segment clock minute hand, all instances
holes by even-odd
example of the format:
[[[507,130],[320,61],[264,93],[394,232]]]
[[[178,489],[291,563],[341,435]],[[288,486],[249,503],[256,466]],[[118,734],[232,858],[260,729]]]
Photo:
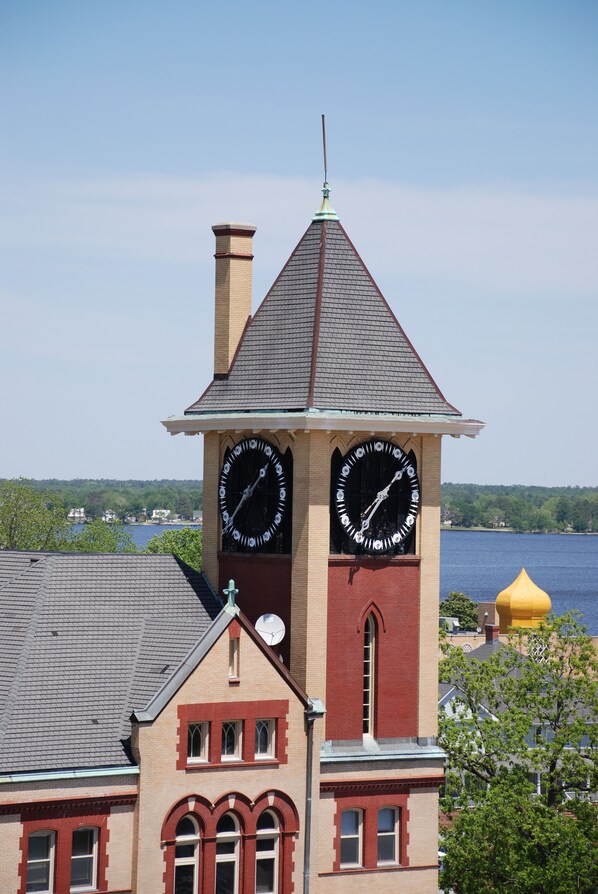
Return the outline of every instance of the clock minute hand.
[[[227,521],[223,531],[225,533],[229,530],[240,508],[252,495],[259,483],[266,475],[268,465],[266,463],[259,471],[253,483],[245,488],[242,494],[241,498],[234,511]]]
[[[374,501],[365,511],[365,519],[362,515],[362,524],[358,533],[362,534],[369,528],[370,522],[375,513],[383,501],[388,497],[391,486],[402,476],[402,471],[398,470],[385,488],[379,491]]]

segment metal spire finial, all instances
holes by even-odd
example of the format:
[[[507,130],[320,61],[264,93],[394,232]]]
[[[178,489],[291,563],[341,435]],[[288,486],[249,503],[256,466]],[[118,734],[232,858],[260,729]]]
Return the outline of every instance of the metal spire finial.
[[[230,614],[239,614],[240,610],[235,601],[236,596],[239,592],[235,585],[234,580],[230,578],[228,587],[223,589],[223,593],[227,596],[227,602],[224,608],[224,610]]]
[[[322,113],[322,133],[323,149],[324,171],[324,181],[322,190],[323,198],[321,205],[315,214],[313,220],[339,220],[338,216],[330,204],[329,200],[330,190],[327,177],[327,163],[326,140],[325,115]]]

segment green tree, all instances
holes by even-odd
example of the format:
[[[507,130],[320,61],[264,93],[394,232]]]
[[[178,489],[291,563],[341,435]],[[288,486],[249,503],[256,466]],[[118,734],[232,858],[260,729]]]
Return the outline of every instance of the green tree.
[[[4,481],[0,483],[0,548],[24,550],[52,550],[57,548],[67,529],[66,512],[61,503],[52,495],[38,492],[24,479]]]
[[[490,789],[485,800],[473,809],[460,811],[445,838],[446,856],[439,883],[446,889],[453,888],[461,894],[581,894],[593,894],[598,880],[598,839],[595,807],[581,803],[573,804],[571,813],[549,808],[543,800],[532,795],[531,788],[524,779],[511,779],[501,781]]]
[[[147,547],[147,552],[157,554],[172,554],[197,571],[201,571],[202,565],[202,531],[198,528],[185,527],[179,530],[166,531],[150,540]]]
[[[107,523],[98,518],[86,525],[76,533],[71,532],[61,541],[60,548],[67,551],[90,553],[112,553],[119,552],[132,553],[136,552],[136,547],[128,530],[125,529],[121,523]]]
[[[449,593],[445,599],[440,602],[440,616],[447,617],[457,617],[459,620],[460,628],[464,630],[476,630],[478,625],[478,607],[476,603],[463,593],[454,591]]]
[[[442,804],[446,813],[460,806],[452,829],[446,833],[447,867],[442,883],[449,887],[457,882],[459,892],[482,894],[489,892],[590,892],[598,882],[598,815],[595,807],[566,794],[574,791],[583,800],[586,790],[595,791],[598,785],[598,658],[592,642],[574,612],[550,618],[537,630],[518,630],[486,660],[479,660],[444,642],[439,679],[457,687],[457,696],[439,712],[439,743],[448,756],[446,793]],[[553,854],[562,853],[562,875],[571,887],[557,887],[553,877],[558,867]],[[533,795],[527,779],[541,780],[540,791]],[[578,817],[574,825],[569,825],[564,805]],[[495,860],[504,863],[505,878],[500,869],[485,866]],[[478,880],[473,880],[473,862],[477,862]],[[480,783],[472,797],[471,780]],[[574,885],[576,864],[581,874]]]

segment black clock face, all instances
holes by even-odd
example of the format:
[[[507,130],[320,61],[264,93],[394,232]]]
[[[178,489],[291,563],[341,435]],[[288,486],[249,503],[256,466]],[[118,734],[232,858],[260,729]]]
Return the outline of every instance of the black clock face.
[[[255,550],[262,549],[272,551],[285,517],[288,500],[287,479],[284,460],[274,446],[261,438],[251,437],[242,441],[228,451],[222,467],[219,484],[219,502],[222,521],[223,547],[233,549]]]
[[[343,457],[333,483],[333,500],[342,538],[351,546],[353,552],[365,552],[375,554],[387,554],[405,552],[408,543],[412,543],[420,499],[418,478],[413,457],[404,453],[397,445],[383,439],[373,439],[355,447]]]

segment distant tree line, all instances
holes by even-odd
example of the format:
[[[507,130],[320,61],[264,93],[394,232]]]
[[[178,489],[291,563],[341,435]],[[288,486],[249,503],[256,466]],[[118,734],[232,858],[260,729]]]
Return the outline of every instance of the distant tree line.
[[[477,527],[501,529],[507,528],[517,532],[564,532],[587,533],[598,532],[598,487],[546,487],[517,485],[507,486],[446,483],[442,485],[442,523],[467,528]]]
[[[442,522],[455,527],[509,529],[519,532],[598,532],[598,487],[549,487],[514,485],[508,486],[444,483],[442,487]],[[194,512],[202,509],[202,482],[198,480],[147,480],[79,479],[69,480],[48,479],[27,481],[31,488],[69,509],[84,507],[87,519],[101,518],[103,512],[110,509],[123,521],[128,515],[139,518],[144,510],[150,518],[154,509],[167,509],[184,519],[191,519]]]
[[[77,479],[69,480],[47,479],[45,480],[27,480],[28,486],[65,507],[67,511],[73,508],[84,508],[86,517],[90,520],[100,518],[106,510],[113,510],[119,519],[123,520],[128,516],[140,517],[144,511],[150,518],[154,509],[166,509],[184,519],[191,519],[194,512],[202,509],[202,482],[198,480],[149,480]]]

